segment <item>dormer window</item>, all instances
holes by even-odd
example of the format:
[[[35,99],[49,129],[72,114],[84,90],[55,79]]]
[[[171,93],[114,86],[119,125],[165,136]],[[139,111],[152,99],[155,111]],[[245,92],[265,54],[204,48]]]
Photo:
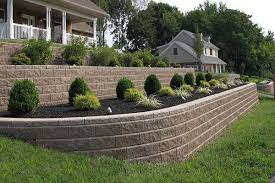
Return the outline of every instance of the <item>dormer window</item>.
[[[210,50],[210,54],[212,57],[213,53],[213,50],[211,48]]]
[[[173,52],[174,55],[178,55],[178,50],[179,49],[175,48],[174,47]]]

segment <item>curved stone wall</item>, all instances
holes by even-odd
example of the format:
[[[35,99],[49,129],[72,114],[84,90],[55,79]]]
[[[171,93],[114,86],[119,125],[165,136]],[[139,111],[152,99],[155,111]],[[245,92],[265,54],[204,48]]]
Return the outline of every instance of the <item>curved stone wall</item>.
[[[234,121],[241,115],[250,110],[254,105],[258,103],[258,97],[255,83],[243,86],[185,104],[165,109],[147,112],[131,114],[91,117],[55,119],[22,119],[0,118],[0,134],[2,134],[26,140],[27,142],[49,148],[65,151],[81,153],[91,155],[109,155],[116,158],[127,159],[132,162],[144,162],[159,163],[183,160],[205,145],[221,133],[228,125]]]

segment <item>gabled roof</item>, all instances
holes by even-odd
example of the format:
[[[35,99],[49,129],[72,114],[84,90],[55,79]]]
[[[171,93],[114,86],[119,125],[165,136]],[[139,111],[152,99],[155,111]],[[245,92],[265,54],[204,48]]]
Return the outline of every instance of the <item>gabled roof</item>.
[[[193,48],[192,48],[188,45],[182,42],[176,41],[172,42],[161,54],[160,52],[160,56],[161,56],[167,52],[174,44],[176,44],[192,56],[196,59],[196,54]]]
[[[157,47],[157,49],[168,45],[176,41],[179,36],[181,36],[182,33],[186,34],[188,36],[193,39],[195,39],[195,33],[189,32],[191,31],[183,30],[179,33],[178,33],[176,37],[174,38],[167,44]],[[207,41],[203,39],[204,46],[207,47],[213,48],[219,50],[219,48],[217,46],[210,42],[207,42]]]

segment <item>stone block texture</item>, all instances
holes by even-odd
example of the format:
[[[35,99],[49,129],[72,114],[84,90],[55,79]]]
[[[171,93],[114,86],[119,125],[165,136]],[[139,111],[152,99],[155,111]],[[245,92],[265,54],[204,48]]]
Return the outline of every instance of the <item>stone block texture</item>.
[[[7,65],[0,65],[0,111],[7,109],[8,98],[9,92],[15,81],[23,79],[29,79],[34,82],[38,89],[40,96],[41,105],[51,105],[55,104],[68,103],[68,92],[71,82],[77,77],[83,77],[89,85],[90,87],[100,99],[116,97],[116,91],[115,91],[118,80],[123,77],[127,77],[133,81],[136,87],[142,89],[146,77],[151,74],[157,74],[163,86],[169,85],[171,79],[174,74],[177,73],[184,75],[188,72],[194,72],[194,69],[178,68],[124,68],[102,67],[85,66],[79,67],[60,65],[49,65],[35,66],[25,65],[21,66]]]
[[[55,149],[62,151],[79,153],[93,156],[102,155],[111,156],[120,159],[126,159],[131,162],[165,163],[184,160],[190,156],[217,137],[226,129],[226,127],[237,119],[243,114],[247,112],[259,102],[255,83],[243,86],[178,106],[154,111],[130,114],[76,118],[54,119],[24,119],[0,118],[0,134],[17,138],[22,139],[32,144],[38,145],[46,148]]]

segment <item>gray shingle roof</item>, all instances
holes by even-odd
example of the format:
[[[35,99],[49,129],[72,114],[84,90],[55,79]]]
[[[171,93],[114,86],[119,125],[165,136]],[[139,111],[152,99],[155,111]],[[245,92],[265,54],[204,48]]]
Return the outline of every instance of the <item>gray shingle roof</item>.
[[[205,64],[218,64],[227,65],[224,61],[217,57],[209,56],[205,56],[204,54],[201,58],[202,63]]]

